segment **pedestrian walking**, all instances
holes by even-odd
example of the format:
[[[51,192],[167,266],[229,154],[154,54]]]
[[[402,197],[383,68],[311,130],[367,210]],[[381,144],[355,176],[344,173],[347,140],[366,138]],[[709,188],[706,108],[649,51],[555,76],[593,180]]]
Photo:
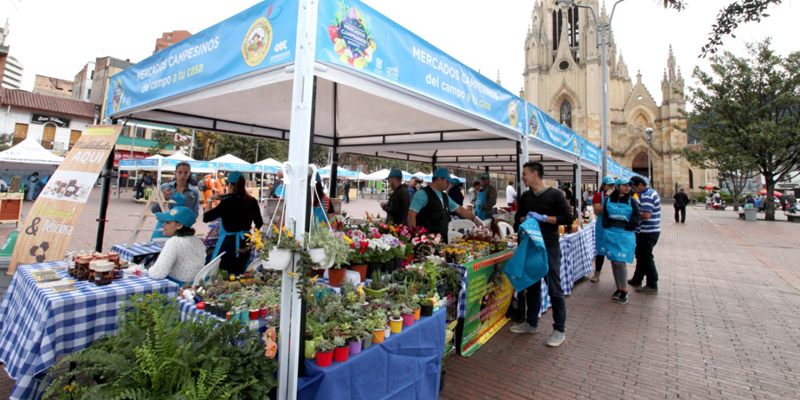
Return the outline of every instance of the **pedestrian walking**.
[[[617,289],[611,297],[621,304],[628,304],[627,264],[633,262],[636,248],[636,240],[635,231],[640,221],[640,204],[631,198],[630,180],[619,177],[616,181],[616,188],[604,202],[604,209],[601,223],[605,232],[604,242],[605,256],[611,261],[613,273]]]
[[[647,294],[658,294],[658,274],[653,254],[653,250],[657,243],[661,232],[660,227],[661,207],[659,195],[643,178],[636,176],[631,179],[631,189],[639,194],[639,199],[641,206],[640,224],[636,236],[636,268],[632,279],[627,282],[632,286],[638,287],[637,292]],[[645,276],[647,278],[646,287],[642,287]]]
[[[350,187],[350,181],[346,178],[345,177],[343,184],[343,199],[345,203],[349,203],[350,201],[350,197],[349,193]]]
[[[519,226],[526,218],[532,218],[538,221],[548,257],[547,287],[553,309],[554,331],[545,344],[551,347],[561,346],[565,339],[566,304],[560,278],[561,262],[561,252],[558,225],[570,225],[573,221],[572,212],[567,200],[561,192],[544,184],[544,168],[542,164],[537,162],[528,162],[523,167],[522,181],[530,190],[523,193],[518,200],[518,210],[515,215],[515,230],[519,232]],[[541,279],[525,290],[523,295],[526,302],[526,322],[511,327],[510,331],[514,333],[538,333],[538,319],[541,306]]]
[[[673,205],[675,210],[674,217],[676,223],[685,223],[686,215],[686,207],[689,202],[689,198],[685,193],[682,187],[673,197],[674,202]],[[680,213],[680,219],[678,218]]]
[[[596,249],[595,268],[595,272],[590,281],[595,283],[599,281],[603,265],[605,260],[604,233],[602,222],[599,219],[595,224],[595,243]],[[604,205],[605,201],[614,189],[614,180],[610,175],[603,178],[600,190],[594,196],[592,203],[593,210],[596,216],[602,217],[604,210]]]

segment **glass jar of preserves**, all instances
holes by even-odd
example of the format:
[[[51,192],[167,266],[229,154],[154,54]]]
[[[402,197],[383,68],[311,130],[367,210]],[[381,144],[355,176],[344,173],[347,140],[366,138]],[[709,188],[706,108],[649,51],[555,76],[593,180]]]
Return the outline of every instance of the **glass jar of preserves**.
[[[108,261],[114,263],[116,268],[117,266],[118,268],[120,261],[120,254],[117,252],[112,252],[108,253]]]
[[[75,268],[74,277],[79,281],[87,281],[89,278],[89,271],[90,267],[89,265],[92,260],[92,256],[80,256],[76,258],[75,264]]]
[[[115,273],[114,269],[115,265],[114,263],[107,261],[102,261],[94,263],[93,269],[94,268],[93,276],[94,274],[94,283],[98,286],[102,286],[107,285],[113,282],[114,277]]]

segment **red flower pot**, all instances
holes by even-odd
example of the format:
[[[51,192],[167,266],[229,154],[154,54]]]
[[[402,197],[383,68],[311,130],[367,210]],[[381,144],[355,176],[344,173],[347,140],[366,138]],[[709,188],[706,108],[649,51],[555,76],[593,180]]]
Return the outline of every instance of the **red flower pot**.
[[[414,314],[407,315],[403,314],[402,316],[403,320],[403,325],[406,326],[412,326],[413,324],[414,318]]]
[[[334,349],[333,354],[333,359],[337,362],[346,362],[349,356],[350,345],[348,344],[347,346],[343,347],[338,347]]]
[[[269,312],[269,308],[261,308],[259,311],[259,318],[265,318],[268,316]]]
[[[316,362],[319,367],[327,367],[331,365],[332,363],[334,350],[329,352],[325,353],[316,352]]]
[[[328,269],[329,282],[329,286],[334,287],[340,287],[341,281],[345,278],[347,270],[343,269]]]
[[[351,265],[349,269],[353,271],[358,272],[360,275],[360,282],[365,282],[367,278],[367,272],[368,266],[365,264],[361,265]]]

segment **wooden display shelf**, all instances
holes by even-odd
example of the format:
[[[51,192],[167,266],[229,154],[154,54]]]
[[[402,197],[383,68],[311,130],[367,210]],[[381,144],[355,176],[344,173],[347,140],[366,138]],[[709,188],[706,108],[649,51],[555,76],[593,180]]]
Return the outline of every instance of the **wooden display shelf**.
[[[0,193],[0,223],[14,223],[18,228],[21,214],[22,204],[24,200],[24,193]]]

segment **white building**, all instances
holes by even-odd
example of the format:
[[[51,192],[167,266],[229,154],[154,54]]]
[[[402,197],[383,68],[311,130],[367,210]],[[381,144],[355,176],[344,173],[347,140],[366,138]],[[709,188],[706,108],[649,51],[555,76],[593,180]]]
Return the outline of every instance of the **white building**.
[[[8,56],[6,61],[4,74],[2,78],[2,87],[9,89],[21,89],[22,79],[24,67],[19,61],[19,60],[12,56]]]
[[[91,90],[93,82],[95,66],[95,62],[90,61],[76,74],[73,83],[73,87],[72,98],[79,101],[90,102]]]
[[[33,137],[41,143],[43,147],[56,153],[66,153],[80,137],[88,125],[92,125],[97,119],[95,108],[92,103],[54,97],[20,90],[0,89],[0,125],[1,133],[12,135],[12,146],[29,137]]]

